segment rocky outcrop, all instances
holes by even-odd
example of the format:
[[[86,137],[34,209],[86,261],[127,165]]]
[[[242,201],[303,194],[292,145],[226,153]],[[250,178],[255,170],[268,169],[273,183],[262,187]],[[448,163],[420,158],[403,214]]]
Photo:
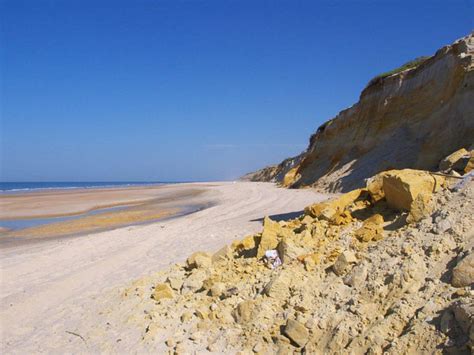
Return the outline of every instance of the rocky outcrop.
[[[317,130],[311,137],[309,146],[306,151],[294,159],[287,159],[279,165],[267,168],[246,177],[252,180],[265,181],[278,181],[289,187],[299,187],[312,186],[332,191],[346,191],[365,185],[363,180],[384,170],[410,168],[426,170],[436,170],[440,160],[456,150],[469,147],[474,141],[474,38],[473,33],[443,48],[417,66],[389,76],[373,80],[363,91],[358,102],[321,126]],[[448,166],[453,163],[448,161],[443,167]]]
[[[473,241],[474,185],[470,174],[450,179],[424,171],[406,169],[386,171],[370,179],[366,187],[348,192],[329,201],[308,206],[299,218],[278,222],[265,217],[262,232],[246,237],[212,254],[197,252],[190,256],[183,265],[177,264],[162,272],[135,282],[122,292],[115,312],[126,315],[134,313],[134,323],[140,331],[136,346],[144,352],[177,353],[198,353],[319,354],[348,353],[353,354],[470,353],[474,347]],[[415,222],[407,218],[419,209],[420,196],[430,207],[429,211],[422,210]],[[281,262],[276,264],[268,257],[269,251],[280,256]],[[463,188],[457,188],[457,181],[465,181]]]

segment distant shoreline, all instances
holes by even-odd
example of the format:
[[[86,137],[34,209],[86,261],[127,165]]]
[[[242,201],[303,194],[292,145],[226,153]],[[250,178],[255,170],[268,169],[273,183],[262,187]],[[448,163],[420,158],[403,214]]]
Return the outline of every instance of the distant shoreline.
[[[0,243],[2,247],[8,244],[14,244],[81,235],[100,232],[128,226],[152,223],[162,220],[181,216],[201,210],[214,204],[212,198],[204,194],[206,184],[190,183],[168,185],[91,189],[53,190],[30,193],[0,195]]]
[[[0,182],[0,196],[4,195],[30,193],[54,191],[66,191],[86,189],[85,190],[124,188],[143,187],[151,187],[167,185],[171,185],[185,183],[193,183],[191,182],[151,182],[115,181],[106,181],[96,182],[92,181],[90,182]]]

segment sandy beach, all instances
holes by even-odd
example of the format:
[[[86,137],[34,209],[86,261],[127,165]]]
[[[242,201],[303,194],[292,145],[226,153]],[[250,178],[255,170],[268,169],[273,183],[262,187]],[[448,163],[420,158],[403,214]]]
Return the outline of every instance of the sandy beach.
[[[167,197],[189,191],[201,190],[199,196],[192,197],[196,203],[214,202],[213,206],[195,213],[151,224],[131,226],[72,238],[51,239],[36,243],[13,246],[0,249],[2,286],[0,295],[1,335],[2,348],[4,352],[13,353],[38,352],[87,352],[100,349],[111,349],[109,345],[116,342],[115,334],[101,334],[101,347],[90,339],[83,340],[72,333],[87,334],[87,325],[104,319],[97,311],[113,305],[106,296],[110,291],[135,279],[160,270],[173,263],[182,262],[191,253],[197,250],[214,251],[233,240],[259,230],[264,216],[268,215],[277,220],[294,216],[302,212],[305,206],[328,197],[308,189],[302,190],[281,189],[270,183],[227,182],[219,183],[185,184],[163,188]],[[83,203],[82,209],[94,207],[94,203]],[[143,199],[142,194],[133,198]],[[119,320],[110,319],[111,324]]]

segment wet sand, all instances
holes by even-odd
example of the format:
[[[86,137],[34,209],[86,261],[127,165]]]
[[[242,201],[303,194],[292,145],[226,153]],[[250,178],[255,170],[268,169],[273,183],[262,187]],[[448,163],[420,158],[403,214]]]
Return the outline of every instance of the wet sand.
[[[159,202],[164,202],[172,200],[183,195],[189,195],[195,193],[199,193],[199,184],[171,184],[167,185],[136,187],[61,190],[44,191],[40,192],[8,193],[0,194],[0,220],[5,219],[19,219],[55,217],[80,214],[94,210],[119,206],[129,206],[143,204],[150,201]],[[188,187],[185,191],[180,186]],[[193,187],[190,188],[195,191],[189,191],[189,186]]]
[[[139,187],[100,189],[80,189],[72,191],[59,190],[36,193],[8,194],[0,195],[0,226],[2,226],[2,218],[20,222],[34,222],[41,225],[13,230],[0,230],[0,247],[6,247],[31,242],[36,242],[52,238],[78,236],[93,232],[110,230],[115,228],[152,222],[196,211],[212,205],[211,197],[204,196],[205,189],[197,184],[186,184],[182,185],[167,185],[152,187]]]

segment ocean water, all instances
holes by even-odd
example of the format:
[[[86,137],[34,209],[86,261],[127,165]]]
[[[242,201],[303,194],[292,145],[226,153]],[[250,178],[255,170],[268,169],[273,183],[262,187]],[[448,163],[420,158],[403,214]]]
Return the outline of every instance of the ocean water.
[[[5,193],[23,192],[43,190],[60,189],[98,188],[117,187],[143,186],[169,184],[173,182],[155,182],[149,181],[145,182],[123,181],[121,182],[0,182],[0,192]]]

